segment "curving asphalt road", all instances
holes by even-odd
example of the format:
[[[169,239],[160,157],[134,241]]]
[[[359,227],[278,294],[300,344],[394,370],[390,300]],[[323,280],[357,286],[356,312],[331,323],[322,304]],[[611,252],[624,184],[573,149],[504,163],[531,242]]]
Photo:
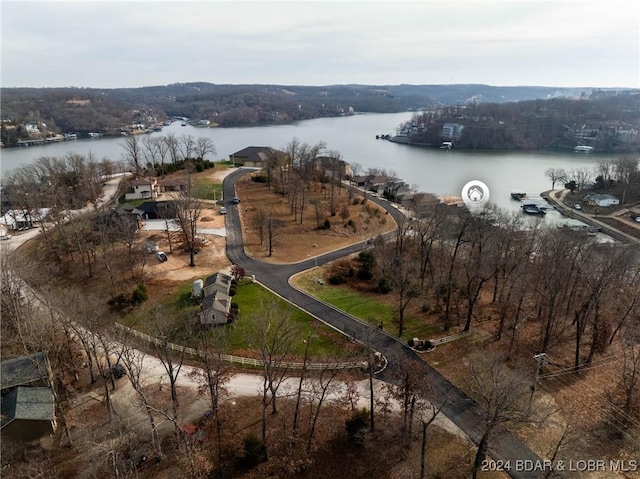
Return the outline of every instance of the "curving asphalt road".
[[[313,316],[382,353],[388,360],[388,367],[377,375],[378,379],[394,384],[399,363],[404,360],[414,362],[423,373],[431,388],[429,399],[435,404],[440,404],[446,399],[442,412],[477,444],[482,436],[485,412],[478,404],[415,354],[409,347],[389,334],[357,319],[292,287],[288,279],[295,274],[359,251],[365,247],[363,242],[298,263],[279,265],[263,263],[247,256],[244,250],[238,207],[227,200],[235,195],[235,180],[252,170],[240,169],[225,177],[223,184],[223,196],[227,207],[226,224],[227,237],[226,246],[227,254],[231,262],[244,268],[247,275],[255,275],[256,279],[265,286]],[[517,464],[534,464],[541,459],[525,444],[504,428],[495,433],[491,442],[490,456],[497,461],[509,462],[511,469],[508,473],[514,478],[539,478],[540,472],[518,470]],[[403,214],[387,202],[371,198],[398,221]]]

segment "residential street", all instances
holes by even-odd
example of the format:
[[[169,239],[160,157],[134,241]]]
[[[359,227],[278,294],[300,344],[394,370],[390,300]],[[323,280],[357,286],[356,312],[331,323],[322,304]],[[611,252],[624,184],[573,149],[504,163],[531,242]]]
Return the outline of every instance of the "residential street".
[[[244,251],[238,208],[229,201],[235,194],[235,181],[250,170],[239,169],[225,178],[223,185],[223,193],[228,211],[226,217],[227,245],[227,255],[232,262],[244,268],[248,275],[255,275],[257,280],[271,290],[325,323],[382,353],[388,359],[388,367],[378,375],[379,379],[392,384],[397,382],[398,365],[403,361],[412,361],[423,371],[425,378],[431,386],[431,394],[428,399],[436,406],[446,401],[443,411],[445,415],[477,444],[482,436],[485,413],[479,405],[451,383],[432,367],[418,358],[410,348],[392,336],[305,294],[291,286],[289,279],[292,275],[356,252],[364,248],[364,242],[319,256],[296,264],[280,265],[267,264],[248,257]],[[496,431],[492,442],[491,455],[495,460],[512,461],[523,460],[540,461],[538,457],[529,447],[506,430]],[[385,201],[370,197],[397,220],[401,217],[402,213]],[[538,473],[511,470],[510,475],[515,478],[538,478]]]

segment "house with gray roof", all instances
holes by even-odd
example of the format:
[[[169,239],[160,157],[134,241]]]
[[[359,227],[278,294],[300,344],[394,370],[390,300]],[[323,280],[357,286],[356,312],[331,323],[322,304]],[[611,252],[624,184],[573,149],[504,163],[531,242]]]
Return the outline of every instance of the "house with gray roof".
[[[32,441],[54,433],[56,425],[54,396],[50,387],[35,387],[19,386],[2,393],[1,403],[2,415],[0,421],[0,428],[2,439],[11,439],[23,441]]]
[[[585,197],[588,203],[595,206],[608,207],[621,204],[619,198],[609,194],[601,194],[590,192]]]
[[[288,156],[285,152],[269,147],[250,146],[234,153],[229,156],[230,161],[237,166],[242,166],[262,168],[281,160],[287,160]]]
[[[0,366],[1,399],[0,406],[1,417],[0,422],[0,431],[3,440],[8,439],[23,441],[32,441],[55,431],[56,426],[54,394],[50,386],[51,370],[45,353],[40,352],[29,356],[16,357],[2,362]]]
[[[218,272],[206,278],[203,290],[203,298],[199,314],[200,324],[204,327],[209,327],[223,325],[229,323],[229,314],[231,306],[231,298],[230,293],[232,277],[223,273]]]

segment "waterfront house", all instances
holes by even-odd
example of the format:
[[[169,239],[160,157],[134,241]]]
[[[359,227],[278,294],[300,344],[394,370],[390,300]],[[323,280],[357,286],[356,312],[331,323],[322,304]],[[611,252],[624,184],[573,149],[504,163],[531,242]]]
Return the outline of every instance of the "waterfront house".
[[[1,411],[0,429],[3,440],[10,439],[25,441],[35,440],[47,434],[53,434],[56,428],[55,413],[55,401],[50,385],[52,373],[45,353],[40,352],[29,356],[18,357],[3,361],[0,365],[1,403],[0,407]]]
[[[449,139],[458,139],[461,137],[464,127],[462,124],[456,123],[444,123],[442,130],[442,137]]]
[[[136,178],[130,182],[130,186],[125,195],[126,201],[144,199],[155,199],[158,195],[158,189],[157,180],[154,178]]]
[[[237,166],[241,166],[263,168],[270,165],[274,165],[280,161],[288,161],[288,156],[285,152],[269,147],[262,147],[250,146],[234,153],[228,156],[230,161]]]
[[[394,180],[386,175],[378,175],[376,176],[372,175],[368,177],[368,178],[365,184],[366,189],[372,191],[377,194],[383,194],[389,182]]]
[[[362,175],[360,176],[354,176],[352,179],[353,184],[357,187],[365,187],[368,179],[371,177],[367,175],[364,176]]]
[[[199,315],[200,323],[203,327],[209,327],[223,325],[228,323],[231,304],[231,298],[230,293],[232,277],[223,273],[218,272],[206,278],[202,292],[203,298]]]
[[[599,194],[591,192],[586,195],[585,198],[589,204],[596,206],[604,207],[608,207],[620,204],[620,200],[616,197],[612,195],[606,194]]]

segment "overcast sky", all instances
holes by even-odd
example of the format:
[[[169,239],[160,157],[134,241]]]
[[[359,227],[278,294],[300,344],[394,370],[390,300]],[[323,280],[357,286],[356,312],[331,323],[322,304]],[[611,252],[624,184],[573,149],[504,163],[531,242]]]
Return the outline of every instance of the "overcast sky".
[[[427,0],[406,3],[373,1],[330,2],[326,1],[196,2],[173,1],[127,2],[1,1],[2,87],[132,87],[187,82],[282,84],[286,85],[373,84],[441,84],[464,83],[589,87],[640,87],[640,9],[638,0],[537,0],[533,1]]]

